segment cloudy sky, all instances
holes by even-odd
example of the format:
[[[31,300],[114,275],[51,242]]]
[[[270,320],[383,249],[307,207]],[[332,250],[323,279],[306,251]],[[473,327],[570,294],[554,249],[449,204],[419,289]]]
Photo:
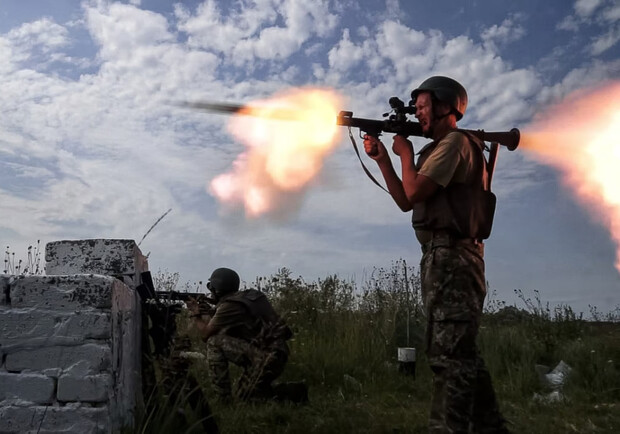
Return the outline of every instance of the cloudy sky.
[[[180,272],[182,281],[205,280],[215,266],[236,268],[247,282],[285,267],[308,281],[332,275],[359,280],[401,258],[416,266],[421,255],[410,227],[410,215],[400,212],[389,197],[366,178],[344,133],[315,181],[296,200],[296,207],[276,216],[247,220],[242,211],[225,210],[208,192],[209,181],[229,169],[244,146],[227,131],[227,116],[183,110],[165,103],[172,100],[203,100],[251,102],[290,88],[312,86],[335,89],[343,98],[344,107],[361,117],[380,118],[391,95],[407,100],[410,91],[429,75],[449,75],[467,87],[471,103],[460,127],[491,131],[527,127],[537,113],[576,89],[620,79],[620,4],[613,0],[426,1],[314,0],[164,1],[0,0],[0,242],[20,255],[31,243],[66,239],[129,238],[138,241],[161,215],[173,209],[140,244],[152,271]],[[543,301],[568,304],[587,313],[589,303],[605,312],[620,305],[620,276],[614,267],[616,247],[606,230],[560,181],[557,172],[524,152],[501,150],[494,180],[498,206],[493,233],[486,247],[488,281],[500,300],[515,301],[513,290],[540,291]],[[413,142],[418,150],[426,140],[417,137]]]

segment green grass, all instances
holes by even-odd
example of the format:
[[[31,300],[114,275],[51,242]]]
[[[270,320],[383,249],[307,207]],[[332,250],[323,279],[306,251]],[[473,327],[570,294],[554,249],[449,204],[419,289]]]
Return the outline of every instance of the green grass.
[[[305,380],[310,389],[310,402],[305,405],[236,402],[232,405],[211,404],[222,433],[426,433],[431,389],[431,374],[423,353],[424,319],[419,296],[419,277],[401,260],[390,269],[377,269],[359,292],[353,284],[332,276],[318,282],[306,283],[283,268],[274,276],[258,280],[254,285],[267,293],[295,332],[291,345],[291,357],[281,381]],[[618,315],[597,316],[606,321],[586,321],[566,307],[551,309],[541,303],[537,292],[534,302],[520,294],[525,308],[510,316],[501,302],[494,301],[487,309],[479,336],[479,346],[491,373],[503,412],[515,433],[620,433],[620,324]],[[545,396],[552,391],[543,385],[535,368],[536,364],[554,367],[562,360],[573,368],[561,390],[563,398],[560,402],[542,403],[534,399],[535,394]],[[161,411],[140,423],[140,432],[201,432],[188,426],[164,425],[162,421],[173,412]],[[398,346],[413,346],[419,349],[416,378],[398,373],[396,355]],[[196,364],[193,369],[207,396],[212,395],[204,364]],[[195,349],[201,351],[200,343],[195,340]]]

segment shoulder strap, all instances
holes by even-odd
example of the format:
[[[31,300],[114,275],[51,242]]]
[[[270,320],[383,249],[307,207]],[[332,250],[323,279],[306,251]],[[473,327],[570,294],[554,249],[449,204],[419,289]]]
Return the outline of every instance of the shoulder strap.
[[[350,128],[349,126],[348,133],[349,131],[349,136],[355,151],[357,155],[363,169],[366,174],[376,185],[387,193],[390,194],[388,190],[381,185],[367,168],[363,162],[361,158],[360,153],[357,146]]]
[[[498,149],[499,147],[497,143],[492,143],[489,149],[483,141],[469,132],[469,131],[458,129],[458,131],[464,134],[468,139],[473,148],[478,149],[482,157],[483,163],[482,170],[487,172],[485,177],[483,173],[483,189],[487,191],[491,191],[491,183],[497,157]],[[489,157],[488,162],[485,157],[484,150],[489,150]]]

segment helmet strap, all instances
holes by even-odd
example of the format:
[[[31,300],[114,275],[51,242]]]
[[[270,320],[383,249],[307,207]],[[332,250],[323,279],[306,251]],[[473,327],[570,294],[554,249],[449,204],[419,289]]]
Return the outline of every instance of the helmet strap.
[[[433,116],[436,121],[438,121],[448,116],[453,113],[453,109],[448,105],[437,98],[434,93],[431,93],[431,97],[433,113]],[[438,114],[438,110],[440,106],[445,106],[449,108],[449,110],[443,114]]]

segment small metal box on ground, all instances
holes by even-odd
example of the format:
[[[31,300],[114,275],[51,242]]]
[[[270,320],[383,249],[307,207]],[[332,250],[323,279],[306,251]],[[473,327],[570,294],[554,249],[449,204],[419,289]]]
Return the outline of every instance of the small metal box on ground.
[[[416,362],[416,349],[411,347],[402,347],[398,349],[398,354],[399,372],[404,374],[409,375],[415,378]]]

